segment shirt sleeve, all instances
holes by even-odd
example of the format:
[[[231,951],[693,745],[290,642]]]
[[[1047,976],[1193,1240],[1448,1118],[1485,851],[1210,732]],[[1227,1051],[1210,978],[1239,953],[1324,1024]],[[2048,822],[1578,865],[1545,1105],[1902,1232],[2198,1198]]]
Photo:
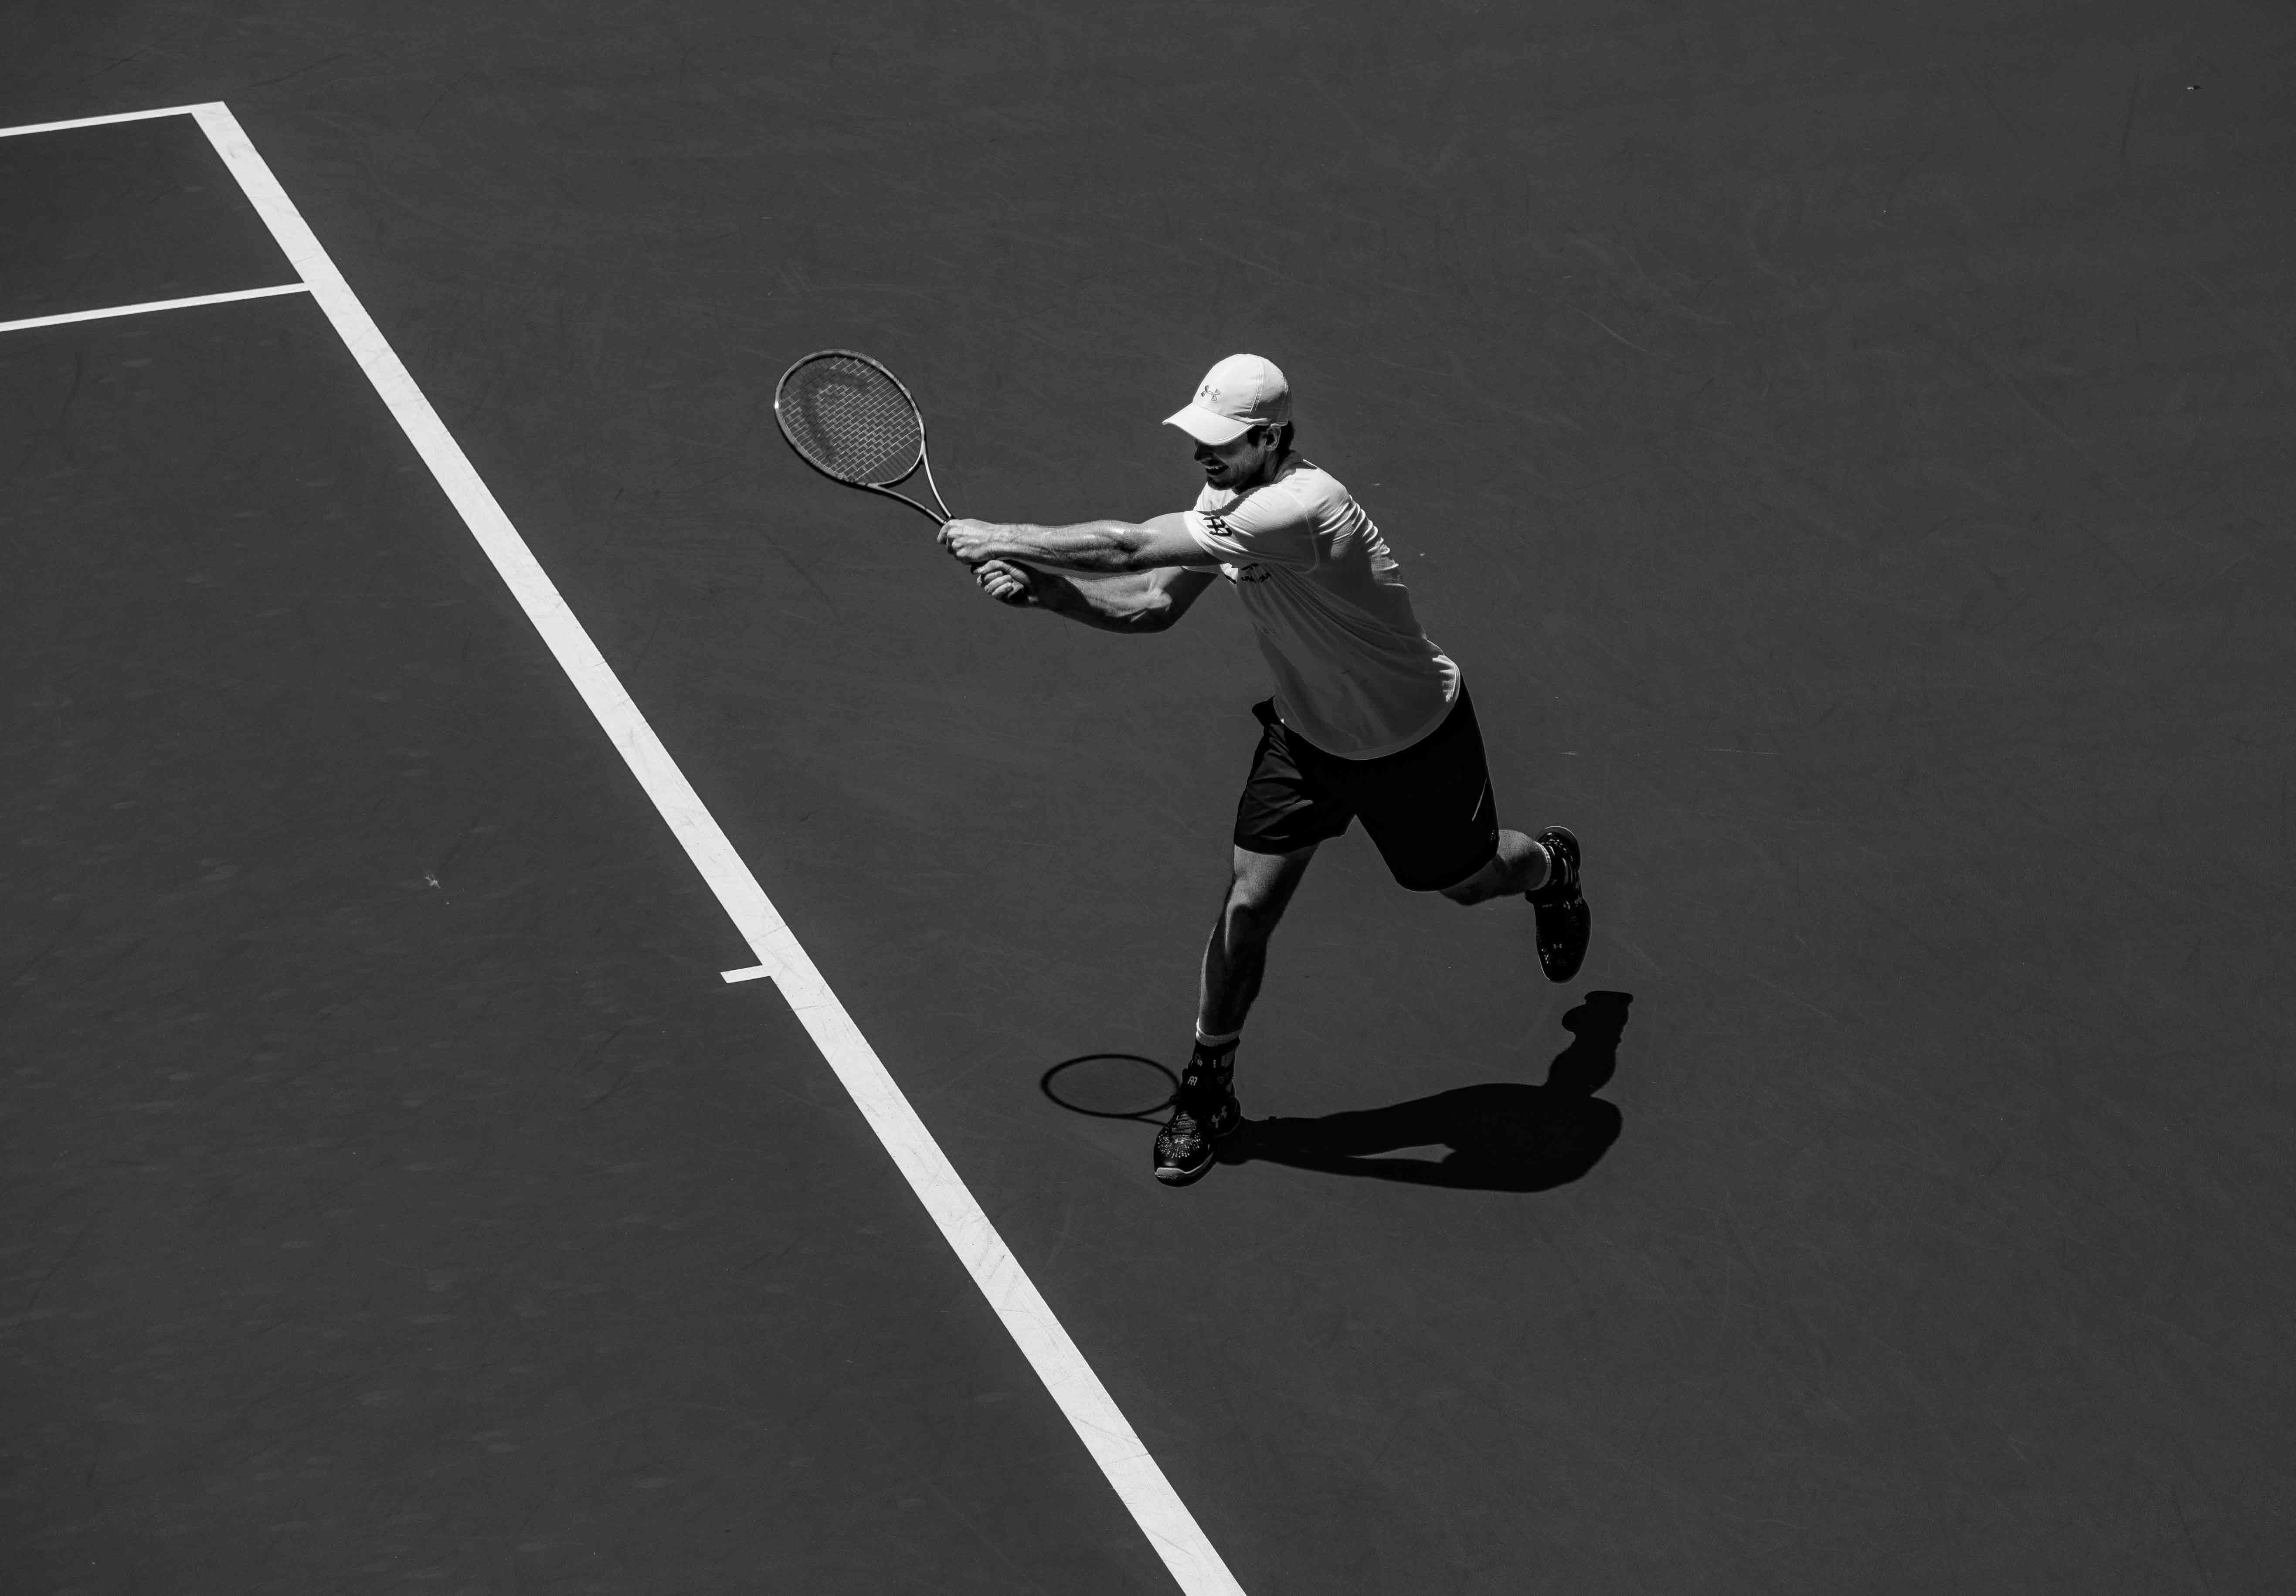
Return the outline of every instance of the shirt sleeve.
[[[1316,565],[1316,521],[1308,506],[1284,483],[1254,491],[1224,512],[1193,509],[1185,513],[1185,527],[1201,549],[1221,561],[1238,565],[1260,563],[1304,574]]]

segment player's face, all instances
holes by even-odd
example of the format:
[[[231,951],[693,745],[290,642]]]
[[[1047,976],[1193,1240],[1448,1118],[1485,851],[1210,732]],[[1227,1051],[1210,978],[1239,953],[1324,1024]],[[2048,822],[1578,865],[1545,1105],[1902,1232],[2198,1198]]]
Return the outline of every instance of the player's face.
[[[1226,491],[1256,486],[1264,479],[1278,453],[1279,430],[1271,425],[1253,428],[1229,443],[1220,445],[1195,442],[1194,455],[1211,487]]]

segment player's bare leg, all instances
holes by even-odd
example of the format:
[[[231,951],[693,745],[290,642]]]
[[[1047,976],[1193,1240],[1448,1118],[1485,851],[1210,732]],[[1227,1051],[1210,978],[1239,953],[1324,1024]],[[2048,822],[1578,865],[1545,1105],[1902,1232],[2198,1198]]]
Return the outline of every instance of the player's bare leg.
[[[1506,894],[1521,893],[1536,909],[1538,958],[1548,978],[1560,983],[1574,978],[1583,961],[1591,931],[1591,918],[1579,885],[1579,848],[1576,837],[1564,827],[1549,827],[1534,839],[1516,831],[1501,830],[1497,854],[1478,872],[1442,893],[1463,905],[1481,903]]]
[[[1234,849],[1231,881],[1207,944],[1201,972],[1197,1036],[1168,1122],[1155,1142],[1155,1174],[1167,1184],[1185,1184],[1201,1176],[1214,1161],[1213,1142],[1242,1122],[1232,1084],[1236,1044],[1264,973],[1267,945],[1316,848],[1311,847],[1276,855]]]
[[[1200,1040],[1223,1040],[1241,1032],[1261,985],[1267,944],[1316,850],[1315,845],[1286,854],[1259,854],[1238,848],[1233,851],[1232,880],[1206,947],[1201,971],[1198,1033]]]

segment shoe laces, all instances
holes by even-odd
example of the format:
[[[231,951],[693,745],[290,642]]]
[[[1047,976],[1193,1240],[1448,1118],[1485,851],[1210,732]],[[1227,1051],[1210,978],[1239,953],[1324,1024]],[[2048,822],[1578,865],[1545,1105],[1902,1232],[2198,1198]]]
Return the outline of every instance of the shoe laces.
[[[1160,1157],[1191,1156],[1196,1147],[1209,1144],[1212,1135],[1213,1113],[1180,1105],[1159,1134],[1157,1145]]]

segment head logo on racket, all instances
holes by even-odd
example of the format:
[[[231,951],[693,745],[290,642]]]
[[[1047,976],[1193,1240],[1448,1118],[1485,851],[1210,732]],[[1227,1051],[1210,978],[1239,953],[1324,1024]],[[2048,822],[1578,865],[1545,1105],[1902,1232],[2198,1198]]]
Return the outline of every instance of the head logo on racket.
[[[807,464],[838,483],[896,498],[940,524],[952,520],[931,474],[922,414],[906,388],[882,364],[856,351],[831,349],[809,354],[793,364],[778,381],[774,404],[776,421],[786,441]],[[893,490],[921,469],[938,513],[913,497]]]

